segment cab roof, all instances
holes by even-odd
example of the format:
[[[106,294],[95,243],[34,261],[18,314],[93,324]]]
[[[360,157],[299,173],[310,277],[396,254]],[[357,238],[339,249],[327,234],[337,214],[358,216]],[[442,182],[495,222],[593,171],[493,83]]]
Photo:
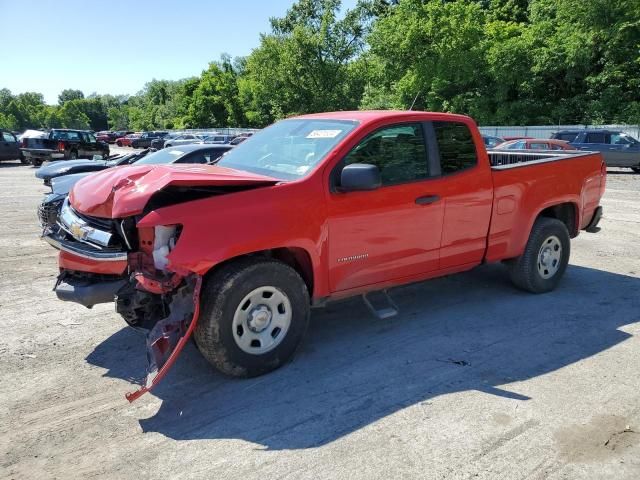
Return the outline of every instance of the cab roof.
[[[470,117],[463,115],[447,113],[409,110],[404,111],[392,110],[362,110],[360,111],[344,111],[317,113],[298,116],[290,118],[303,119],[326,119],[337,120],[356,121],[363,124],[387,118],[400,119],[432,120],[444,119],[469,122]]]

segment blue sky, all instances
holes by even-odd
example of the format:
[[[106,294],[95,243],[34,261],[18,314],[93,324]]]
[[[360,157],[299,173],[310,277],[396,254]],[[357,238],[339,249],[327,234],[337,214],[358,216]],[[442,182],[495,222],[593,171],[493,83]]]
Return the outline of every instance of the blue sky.
[[[153,78],[174,80],[200,74],[210,61],[218,59],[223,52],[235,57],[246,55],[259,44],[259,33],[269,32],[269,17],[284,15],[293,0],[205,0],[197,1],[137,0],[112,0],[97,2],[74,0],[0,0],[0,88],[9,88],[14,94],[30,91],[42,92],[47,103],[56,103],[58,95],[63,88],[81,89],[86,95],[91,93],[134,94]],[[351,8],[357,0],[343,0],[343,7]]]

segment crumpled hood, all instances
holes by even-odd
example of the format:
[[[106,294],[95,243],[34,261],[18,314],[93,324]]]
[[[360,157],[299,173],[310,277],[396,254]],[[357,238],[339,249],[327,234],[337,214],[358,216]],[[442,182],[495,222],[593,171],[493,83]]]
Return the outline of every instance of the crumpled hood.
[[[83,214],[105,218],[122,218],[142,213],[152,195],[168,186],[185,186],[200,187],[213,186],[272,185],[281,181],[274,178],[213,165],[139,165],[114,167],[88,176],[77,183],[70,192],[69,199],[73,208]]]

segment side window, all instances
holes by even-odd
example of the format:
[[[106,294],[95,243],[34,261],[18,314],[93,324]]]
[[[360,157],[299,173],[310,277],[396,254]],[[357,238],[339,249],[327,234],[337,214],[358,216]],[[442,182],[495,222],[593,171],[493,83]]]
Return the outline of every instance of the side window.
[[[602,144],[606,143],[605,140],[605,134],[603,133],[590,133],[586,135],[585,143],[592,144]]]
[[[97,141],[94,135],[90,133],[88,135],[87,133],[88,142],[91,143],[96,143]]]
[[[536,149],[540,150],[544,149],[545,150],[549,149],[549,144],[545,143],[530,143],[529,146],[530,149]]]
[[[16,137],[12,134],[8,132],[2,132],[3,141],[11,143],[16,143],[17,141]]]
[[[442,176],[477,166],[476,148],[470,131],[465,124],[452,122],[433,122],[436,137],[440,153],[441,167]]]
[[[571,142],[572,142],[576,139],[577,135],[578,134],[572,133],[563,133],[556,136],[557,139],[566,141]]]
[[[348,153],[342,163],[342,167],[356,163],[370,164],[375,165],[379,168],[383,185],[390,185],[418,180],[428,177],[427,156],[421,123],[397,125],[381,129],[371,134],[364,139],[352,150]],[[337,171],[337,184],[339,184],[340,167]]]
[[[632,143],[627,139],[627,137],[619,133],[615,133],[617,134],[611,134],[610,137],[610,143],[616,145],[624,145]]]
[[[89,143],[89,138],[88,134],[84,133],[80,133],[80,135],[82,142],[87,143]]]
[[[526,142],[523,140],[519,140],[521,141],[516,141],[510,144],[507,148],[510,149],[514,149],[519,150],[526,149]]]
[[[73,141],[78,141],[80,140],[80,136],[79,132],[76,132],[70,131],[65,133],[67,133],[67,139]]]

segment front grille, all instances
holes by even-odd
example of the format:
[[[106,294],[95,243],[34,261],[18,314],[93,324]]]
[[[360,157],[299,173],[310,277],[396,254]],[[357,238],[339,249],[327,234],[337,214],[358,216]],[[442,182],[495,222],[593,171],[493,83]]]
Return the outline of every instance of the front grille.
[[[54,227],[57,223],[58,215],[63,202],[63,200],[52,202],[43,202],[39,205],[38,210],[38,216],[42,227]]]

